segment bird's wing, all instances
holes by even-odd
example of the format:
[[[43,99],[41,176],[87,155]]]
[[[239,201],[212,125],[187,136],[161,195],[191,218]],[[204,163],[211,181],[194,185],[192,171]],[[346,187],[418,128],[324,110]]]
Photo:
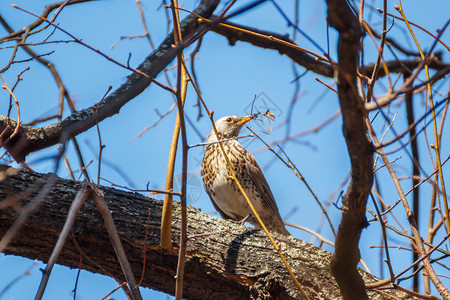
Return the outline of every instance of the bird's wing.
[[[246,166],[247,166],[249,176],[263,198],[273,213],[273,214],[277,216],[283,225],[282,217],[281,217],[276,203],[274,197],[267,181],[265,178],[263,173],[255,159],[249,152],[245,151]]]

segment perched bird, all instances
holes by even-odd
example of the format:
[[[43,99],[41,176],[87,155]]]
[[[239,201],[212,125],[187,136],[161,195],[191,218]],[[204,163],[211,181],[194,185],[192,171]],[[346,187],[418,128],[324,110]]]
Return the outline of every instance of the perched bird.
[[[232,115],[223,117],[215,122],[219,140],[226,140],[221,142],[228,157],[233,170],[239,182],[267,228],[271,231],[275,231],[289,236],[289,233],[285,227],[281,217],[273,195],[269,186],[261,170],[254,157],[242,147],[240,143],[235,139],[239,133],[244,124],[253,119],[253,115],[242,117]],[[201,174],[205,189],[211,200],[216,210],[220,213],[223,218],[238,221],[246,220],[255,226],[260,227],[259,222],[253,214],[245,198],[239,189],[233,178],[221,149],[214,129],[212,129],[208,137],[203,160],[201,167]]]

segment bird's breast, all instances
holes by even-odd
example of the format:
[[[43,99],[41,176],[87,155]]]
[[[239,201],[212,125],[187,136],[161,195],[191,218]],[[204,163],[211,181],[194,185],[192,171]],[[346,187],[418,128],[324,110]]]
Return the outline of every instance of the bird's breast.
[[[233,178],[226,160],[218,143],[207,147],[203,161],[201,170],[203,182],[211,197],[211,200],[226,214],[234,219],[239,220],[247,216],[249,212],[249,207]],[[234,153],[235,149],[230,149],[230,145],[228,143],[224,143],[224,149],[228,157],[233,170],[237,176],[240,174],[239,165],[243,161],[239,157],[238,153]]]

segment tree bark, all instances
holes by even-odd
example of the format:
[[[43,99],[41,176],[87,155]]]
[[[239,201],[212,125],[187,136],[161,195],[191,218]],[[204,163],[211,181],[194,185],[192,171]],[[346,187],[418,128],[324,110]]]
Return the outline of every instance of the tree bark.
[[[352,299],[356,300],[369,299],[366,293],[364,283],[357,269],[357,265],[360,259],[360,253],[358,245],[362,229],[368,225],[365,215],[366,209],[366,204],[373,182],[373,146],[368,138],[365,123],[365,113],[364,104],[358,94],[356,82],[359,57],[360,41],[363,31],[358,20],[345,0],[327,0],[329,23],[339,32],[338,49],[337,79],[339,100],[343,122],[343,133],[346,141],[351,163],[351,180],[348,188],[343,197],[342,217],[336,237],[335,248],[331,263],[332,271],[345,299]]]
[[[268,238],[260,230],[246,227],[205,214],[189,206],[188,213],[188,241],[183,296],[190,299],[302,299]],[[174,251],[163,251],[159,246],[162,201],[154,200],[138,194],[100,186],[104,194],[134,273],[139,278],[143,265],[143,252],[147,218],[151,214],[147,235],[145,273],[142,285],[170,294],[174,294],[175,282],[174,277],[176,270],[180,230],[180,206],[175,201],[172,229]],[[69,208],[76,194],[82,187],[82,183],[58,178],[50,193],[44,200],[36,213],[29,218],[4,253],[46,261],[49,257],[63,225]],[[73,227],[73,238],[65,245],[57,263],[73,268],[78,268],[81,254],[83,259],[82,269],[111,276],[123,281],[123,274],[110,243],[104,223],[92,200],[88,199],[81,210]],[[273,233],[300,282],[311,299],[343,299],[330,269],[330,254],[315,246],[292,237],[287,237]],[[8,202],[11,206],[0,209],[0,233],[2,237],[19,216],[17,204],[24,205],[32,201],[46,181],[47,175],[25,171],[21,171],[2,180],[0,191],[0,208]],[[366,283],[377,282],[377,278],[363,271],[358,270]],[[370,299],[392,299],[381,292],[370,291]],[[393,290],[385,290],[389,293],[404,297],[403,293]],[[78,244],[84,254],[77,250],[74,241]]]

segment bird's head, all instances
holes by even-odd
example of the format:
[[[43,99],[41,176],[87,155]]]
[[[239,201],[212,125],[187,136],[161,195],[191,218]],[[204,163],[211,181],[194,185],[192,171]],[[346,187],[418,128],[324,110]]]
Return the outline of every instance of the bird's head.
[[[215,122],[215,126],[220,139],[227,138],[234,138],[238,136],[240,131],[244,124],[253,119],[253,115],[242,117],[232,115],[228,116],[225,116],[219,119]],[[217,138],[213,128],[208,137],[208,142],[212,142],[217,141]]]

